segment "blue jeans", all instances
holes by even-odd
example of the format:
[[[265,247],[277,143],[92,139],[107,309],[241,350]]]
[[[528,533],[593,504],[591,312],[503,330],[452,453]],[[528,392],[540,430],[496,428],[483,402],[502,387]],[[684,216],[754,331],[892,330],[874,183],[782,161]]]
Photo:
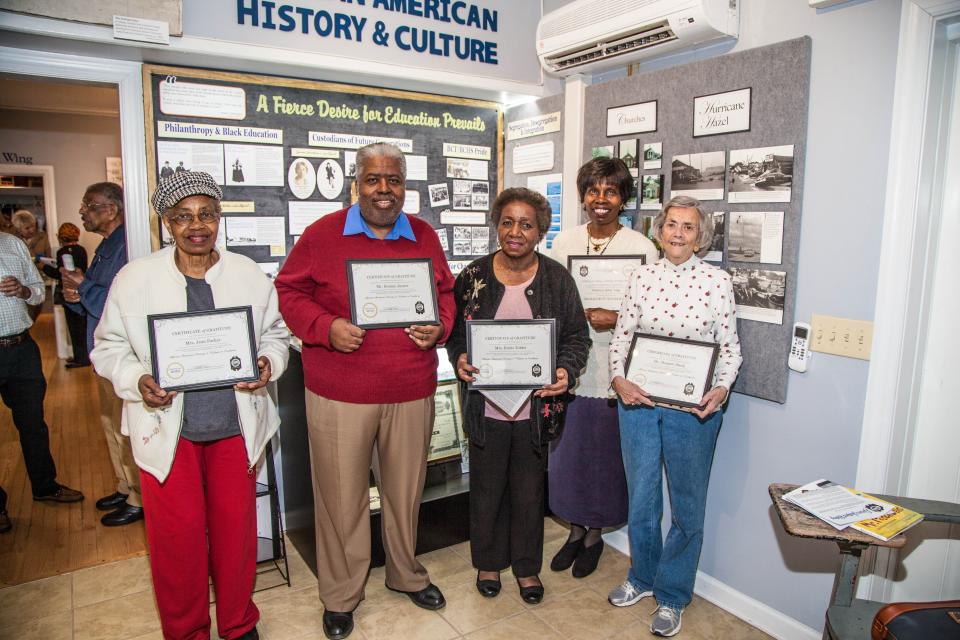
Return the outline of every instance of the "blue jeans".
[[[707,490],[717,436],[723,416],[719,411],[702,421],[691,413],[660,407],[623,406],[622,401],[619,405],[621,446],[628,487],[628,516],[631,563],[628,580],[639,591],[652,591],[659,605],[682,610],[691,600],[703,539],[703,528]],[[671,527],[664,544],[661,531],[663,511],[661,464],[665,468],[672,513]]]

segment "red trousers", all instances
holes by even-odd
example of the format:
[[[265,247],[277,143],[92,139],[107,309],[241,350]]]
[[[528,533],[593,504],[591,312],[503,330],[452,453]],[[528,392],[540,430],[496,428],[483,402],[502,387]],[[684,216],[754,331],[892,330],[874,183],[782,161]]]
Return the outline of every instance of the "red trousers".
[[[249,631],[259,619],[259,612],[252,600],[257,544],[255,494],[255,473],[249,469],[242,436],[237,436],[209,442],[194,442],[180,438],[171,472],[162,484],[149,473],[141,471],[141,484],[153,583],[164,638],[168,640],[206,640],[210,638],[208,576],[212,576],[216,597],[217,628],[221,637],[233,639]]]

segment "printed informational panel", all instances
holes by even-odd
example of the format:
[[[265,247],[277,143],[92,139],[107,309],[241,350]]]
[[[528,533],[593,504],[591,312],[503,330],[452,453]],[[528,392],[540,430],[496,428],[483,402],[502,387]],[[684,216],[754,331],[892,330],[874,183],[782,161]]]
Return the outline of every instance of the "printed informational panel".
[[[503,123],[500,105],[489,102],[355,86],[207,70],[145,65],[143,70],[150,193],[160,179],[184,170],[208,171],[223,188],[224,200],[220,234],[228,250],[241,253],[257,261],[268,275],[274,276],[297,238],[318,218],[355,203],[356,149],[380,140],[397,145],[407,156],[407,194],[404,211],[429,222],[437,232],[451,262],[457,264],[489,252],[489,204],[502,185]],[[454,243],[449,229],[452,224],[468,225],[470,243]]]
[[[647,233],[653,216],[672,197],[683,195],[697,198],[711,215],[716,236],[705,259],[731,274],[738,311],[738,329],[744,361],[732,390],[782,403],[786,401],[787,363],[793,321],[802,205],[811,41],[806,37],[688,64],[591,85],[586,89],[583,158],[616,154],[636,170],[639,202],[626,208],[635,215],[634,228]],[[624,130],[610,126],[610,114],[626,105],[657,104],[656,131]]]

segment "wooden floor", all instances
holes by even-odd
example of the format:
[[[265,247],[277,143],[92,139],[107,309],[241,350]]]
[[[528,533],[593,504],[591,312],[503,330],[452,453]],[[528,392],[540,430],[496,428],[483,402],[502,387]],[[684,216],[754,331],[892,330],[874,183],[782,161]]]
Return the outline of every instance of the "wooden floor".
[[[86,498],[82,503],[68,505],[33,501],[16,430],[9,409],[0,406],[0,483],[9,495],[7,510],[13,522],[13,531],[0,535],[0,587],[18,584],[83,568],[146,554],[146,543],[142,521],[122,527],[104,527],[98,522],[103,513],[96,511],[94,504],[97,499],[115,491],[116,483],[99,419],[95,372],[92,367],[67,370],[57,357],[52,313],[44,312],[31,331],[41,350],[44,373],[48,384],[45,405],[45,418],[50,430],[50,447],[58,469],[58,482],[83,492]]]

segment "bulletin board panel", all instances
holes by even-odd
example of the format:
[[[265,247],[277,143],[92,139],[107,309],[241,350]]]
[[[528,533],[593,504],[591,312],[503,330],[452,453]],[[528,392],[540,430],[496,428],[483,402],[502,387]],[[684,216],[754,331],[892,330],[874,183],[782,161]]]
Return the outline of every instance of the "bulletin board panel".
[[[560,174],[563,170],[563,157],[564,149],[563,128],[564,95],[560,94],[507,108],[505,115],[507,138],[510,138],[509,130],[511,123],[533,120],[536,127],[536,120],[540,117],[559,113],[559,130],[525,137],[505,140],[505,155],[507,159],[505,171],[505,187],[527,187],[530,183],[529,179],[552,174]],[[516,148],[543,143],[548,142],[553,144],[552,164],[550,169],[521,173],[514,172],[513,154]],[[554,221],[541,248],[548,248],[551,239],[560,229],[562,198],[560,194],[547,194],[551,207]]]
[[[688,171],[696,175],[695,185],[685,184],[683,190],[705,186],[719,187],[722,199],[701,201],[706,211],[726,213],[722,227],[724,239],[716,248],[723,252],[709,261],[727,270],[735,269],[734,284],[738,300],[738,329],[744,361],[733,391],[782,403],[786,401],[787,365],[794,316],[803,189],[808,105],[811,40],[806,37],[667,69],[628,77],[587,87],[583,158],[590,158],[595,147],[618,144],[622,140],[638,139],[638,150],[646,143],[662,143],[661,169],[638,169],[640,176],[664,174],[662,201],[669,199]],[[694,138],[695,98],[750,88],[750,112],[746,130]],[[657,101],[656,131],[607,137],[608,109],[651,101]],[[775,191],[789,187],[789,202],[730,201],[777,196],[764,195],[765,190]],[[719,174],[713,162],[697,163],[707,156],[687,156],[722,151],[723,169]],[[776,212],[782,212],[782,240],[779,257],[775,252]],[[793,145],[792,161],[777,148]],[[639,210],[637,216],[657,214],[657,210]],[[639,217],[634,226],[643,229],[644,219]],[[743,225],[731,225],[735,216]]]
[[[490,251],[489,203],[501,188],[503,177],[502,109],[498,103],[444,96],[268,76],[144,64],[145,118],[150,193],[162,176],[182,168],[211,172],[224,190],[219,242],[226,240],[228,250],[241,253],[260,263],[272,278],[304,227],[315,217],[346,207],[356,200],[351,154],[364,145],[381,139],[398,142],[407,157],[407,213],[419,216],[438,231],[450,261],[469,261]],[[455,252],[454,225],[470,241]],[[159,220],[153,238],[155,248],[161,244]],[[454,186],[463,193],[454,201]]]

